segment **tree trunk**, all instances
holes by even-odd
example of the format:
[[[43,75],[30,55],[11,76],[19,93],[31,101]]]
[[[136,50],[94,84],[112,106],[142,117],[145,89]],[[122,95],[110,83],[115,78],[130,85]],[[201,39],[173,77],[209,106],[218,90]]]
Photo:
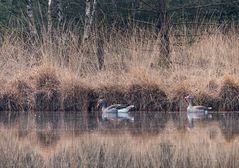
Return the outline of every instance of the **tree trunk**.
[[[97,1],[98,0],[94,0],[93,2],[91,14],[90,19],[90,24],[91,28],[92,28],[95,16],[96,16],[95,13],[96,15]]]
[[[160,54],[159,65],[166,68],[170,68],[169,67],[171,63],[170,54],[169,31],[169,26],[167,12],[166,8],[166,4],[165,0],[159,0],[159,18],[157,24],[157,32],[159,33],[160,37]]]
[[[32,0],[28,0],[26,1],[27,3],[27,15],[29,22],[28,21],[29,27],[29,33],[31,38],[35,38],[37,34],[37,31],[35,25],[33,13],[33,9],[32,9],[33,7]]]
[[[103,31],[101,28],[101,27],[99,23],[99,14],[100,14],[98,9],[100,8],[96,8],[97,4],[95,4],[96,13],[95,20],[96,36],[96,55],[98,60],[99,70],[102,70],[104,67],[104,46]]]
[[[88,34],[90,34],[91,24],[90,26],[91,14],[91,2],[90,0],[86,0],[85,15],[84,31],[83,38],[83,42],[88,39],[90,35]]]
[[[0,30],[0,49],[2,47],[3,39],[2,32]]]
[[[96,45],[96,54],[98,61],[99,66],[99,70],[102,70],[104,66],[104,51],[103,46],[104,48],[104,42],[102,33],[100,29],[97,30]]]
[[[48,0],[48,15],[47,19],[48,23],[47,30],[48,33],[52,33],[52,24],[51,11],[52,0]]]
[[[83,43],[90,39],[92,34],[94,33],[92,31],[94,26],[95,30],[95,38],[96,52],[96,56],[98,60],[99,70],[103,69],[104,63],[104,51],[103,47],[104,45],[103,36],[99,22],[99,18],[98,17],[99,13],[97,0],[93,0],[93,2],[92,4],[90,0],[86,0],[85,19],[84,31],[83,38]],[[86,52],[89,53],[89,49],[90,48],[86,47],[88,51]]]
[[[139,13],[139,11],[138,10],[140,6],[139,1],[140,0],[133,0],[132,3],[132,18],[135,19],[137,18],[135,18],[137,13],[138,15]]]
[[[63,13],[62,4],[62,0],[56,0],[57,13],[58,25],[61,29],[63,25]]]
[[[96,42],[96,55],[98,60],[98,64],[99,70],[102,70],[104,67],[104,43],[103,30],[101,29],[99,17],[100,14],[98,5],[97,0],[94,0],[92,14],[92,19],[94,15],[95,17],[94,16],[95,20],[95,26]]]

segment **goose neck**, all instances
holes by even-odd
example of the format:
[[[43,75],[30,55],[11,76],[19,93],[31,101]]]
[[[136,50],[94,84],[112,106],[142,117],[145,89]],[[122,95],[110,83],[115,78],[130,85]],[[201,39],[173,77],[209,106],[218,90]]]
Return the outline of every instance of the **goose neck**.
[[[104,112],[106,108],[106,106],[102,106],[102,112]]]
[[[189,100],[188,103],[189,103],[189,107],[192,107],[192,100]]]

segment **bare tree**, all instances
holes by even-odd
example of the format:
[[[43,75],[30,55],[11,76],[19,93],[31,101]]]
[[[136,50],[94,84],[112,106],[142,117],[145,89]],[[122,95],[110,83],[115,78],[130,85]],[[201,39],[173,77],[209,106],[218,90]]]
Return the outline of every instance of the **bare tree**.
[[[3,40],[3,36],[1,30],[0,32],[0,49],[2,46]]]
[[[91,10],[91,4],[90,0],[86,0],[85,13],[85,19],[84,28],[83,41],[84,41],[89,38],[90,26],[91,26],[90,24]]]
[[[60,27],[62,27],[63,21],[63,13],[62,4],[62,0],[56,0],[57,13],[58,25]]]
[[[92,2],[90,0],[86,0],[85,15],[85,21],[84,28],[83,41],[84,41],[90,38],[90,36],[92,32],[93,24],[95,20],[95,16],[97,3],[97,0],[94,0],[92,5]]]
[[[33,11],[33,7],[32,0],[28,0],[26,2],[28,3],[26,4],[27,10],[27,16],[29,21],[28,23],[29,27],[29,31],[31,38],[35,38],[37,34],[37,32],[34,20]]]
[[[91,0],[86,0],[85,17],[84,31],[83,38],[83,42],[85,42],[90,38],[93,33],[93,27],[95,28],[95,32],[96,56],[98,60],[99,70],[103,69],[104,63],[104,48],[103,50],[104,43],[103,36],[100,24],[98,15],[100,14],[97,0],[93,0],[93,2],[89,1]]]
[[[52,24],[51,11],[52,0],[48,0],[48,11],[47,15],[48,13],[48,19],[47,17],[48,21],[47,19],[48,23],[47,32],[50,33],[52,32]]]
[[[103,30],[101,29],[99,17],[100,13],[99,14],[99,9],[97,6],[96,11],[95,21],[96,37],[96,54],[98,61],[99,66],[99,70],[102,70],[104,66],[104,43]]]
[[[160,35],[160,59],[159,64],[164,67],[169,68],[171,61],[170,57],[169,36],[169,27],[167,11],[166,6],[166,0],[159,0],[159,16],[157,24],[157,28],[158,32]]]
[[[140,4],[139,0],[133,0],[132,3],[132,16],[134,20],[136,15],[138,13],[139,13],[138,9],[140,8]]]

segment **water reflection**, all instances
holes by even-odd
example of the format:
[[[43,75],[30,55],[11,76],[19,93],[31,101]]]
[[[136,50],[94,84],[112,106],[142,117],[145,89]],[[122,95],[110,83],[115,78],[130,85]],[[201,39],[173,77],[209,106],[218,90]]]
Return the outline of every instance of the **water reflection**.
[[[233,112],[229,112],[227,113],[226,113],[222,115],[221,114],[220,126],[221,130],[224,135],[226,139],[230,140],[231,139],[235,136],[239,134],[239,124],[238,126],[239,120],[239,113]]]
[[[87,119],[88,121],[88,116],[84,113],[80,113],[76,111],[69,111],[64,113],[63,114],[63,122],[64,120],[63,126],[63,130],[64,130],[72,134],[76,134],[77,135],[83,132],[88,130],[88,124]]]
[[[59,113],[45,111],[41,111],[43,112],[36,112],[35,118],[36,128],[36,133],[38,141],[43,145],[47,146],[55,144],[60,139],[61,121],[62,117],[60,116],[63,114]]]
[[[139,111],[134,112],[134,123],[132,131],[132,133],[158,133],[164,129],[167,122],[169,118],[169,116],[167,113],[161,112],[140,111]]]
[[[126,112],[128,113],[123,112],[113,113],[110,112],[102,114],[102,117],[104,121],[109,120],[107,121],[111,121],[115,122],[113,121],[119,122],[123,121],[134,122],[134,118],[131,113]]]
[[[0,122],[8,126],[10,125],[8,124],[13,124],[17,122],[19,118],[20,112],[15,111],[11,112],[6,111],[2,111],[0,114]]]
[[[49,112],[0,112],[0,124],[8,129],[16,129],[19,137],[22,138],[27,137],[30,133],[34,133],[36,140],[43,146],[50,146],[56,144],[61,139],[62,135],[72,135],[77,136],[83,133],[98,131],[102,133],[113,133],[121,131],[126,131],[132,135],[145,134],[159,134],[168,126],[167,130],[178,128],[175,130],[186,130],[185,124],[186,126],[188,124],[186,112],[160,112],[134,111],[124,118],[130,117],[128,120],[99,120],[92,115],[87,115],[87,113],[75,112],[66,111],[68,112]],[[203,126],[205,128],[214,126],[215,128],[207,130],[210,139],[214,139],[218,133],[217,129],[220,129],[222,133],[227,140],[231,140],[239,134],[239,113],[233,112],[227,112],[223,113],[212,113],[212,118],[210,119],[205,118],[205,120],[195,121],[192,129]],[[168,121],[173,122],[173,126],[169,126]]]

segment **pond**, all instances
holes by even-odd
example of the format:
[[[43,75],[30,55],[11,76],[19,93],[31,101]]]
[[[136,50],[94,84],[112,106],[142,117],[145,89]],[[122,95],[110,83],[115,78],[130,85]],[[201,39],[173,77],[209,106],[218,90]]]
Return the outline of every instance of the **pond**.
[[[87,116],[79,112],[66,112],[48,111],[46,112],[0,112],[0,124],[1,130],[5,130],[13,132],[17,135],[18,138],[30,137],[36,139],[38,144],[41,146],[53,146],[57,144],[62,137],[75,138],[87,133],[114,134],[129,134],[133,136],[141,136],[148,135],[153,136],[163,134],[161,133],[173,134],[186,131],[193,132],[197,132],[197,130],[204,131],[212,139],[218,136],[220,136],[228,141],[237,137],[239,133],[239,112],[212,112],[212,117],[193,121],[193,127],[189,128],[187,119],[186,112],[154,112],[136,111],[129,114],[130,120],[102,120],[99,118],[88,115]]]

